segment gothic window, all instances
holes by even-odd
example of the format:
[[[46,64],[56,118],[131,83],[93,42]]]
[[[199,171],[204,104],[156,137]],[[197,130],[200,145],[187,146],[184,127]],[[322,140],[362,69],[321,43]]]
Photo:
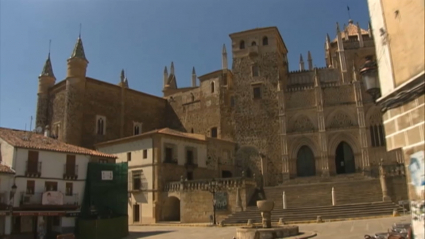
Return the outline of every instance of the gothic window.
[[[241,39],[239,46],[240,49],[245,49],[245,42],[242,40]]]
[[[142,133],[142,123],[138,122],[133,122],[133,133],[134,135],[138,135]]]
[[[251,44],[251,46],[256,46],[256,42],[254,40]]]
[[[211,137],[213,138],[217,138],[217,127],[213,127],[212,129],[211,127]]]
[[[382,124],[377,125],[376,123],[375,125],[371,125],[369,128],[370,132],[371,142],[372,147],[381,147],[386,145],[386,142],[384,128]]]
[[[252,68],[252,76],[254,77],[259,76],[259,70],[257,65],[253,65]]]
[[[257,87],[253,87],[253,98],[256,99],[261,99],[261,87],[259,86],[255,86]]]
[[[214,82],[211,82],[211,93],[214,93],[215,89],[215,85]]]
[[[268,45],[268,38],[265,36],[262,41],[263,45]]]
[[[99,135],[105,135],[106,127],[106,118],[103,116],[97,116],[96,123],[96,133]]]

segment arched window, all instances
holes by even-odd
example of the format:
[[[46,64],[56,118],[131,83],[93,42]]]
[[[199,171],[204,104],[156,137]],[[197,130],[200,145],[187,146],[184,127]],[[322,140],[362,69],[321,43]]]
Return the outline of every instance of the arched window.
[[[191,133],[194,133],[194,129],[192,127],[191,129]]]
[[[211,82],[211,93],[214,93],[215,89],[215,85],[214,82]]]
[[[268,38],[265,36],[262,41],[263,46],[264,45],[268,45]]]
[[[134,135],[136,135],[140,134],[140,127],[139,126],[135,126],[134,129]]]
[[[245,42],[242,40],[241,39],[239,46],[240,49],[244,49],[245,47]]]
[[[103,118],[99,118],[97,122],[97,134],[99,135],[103,135],[104,133],[104,122]]]
[[[251,46],[256,46],[256,42],[254,40],[251,44]]]

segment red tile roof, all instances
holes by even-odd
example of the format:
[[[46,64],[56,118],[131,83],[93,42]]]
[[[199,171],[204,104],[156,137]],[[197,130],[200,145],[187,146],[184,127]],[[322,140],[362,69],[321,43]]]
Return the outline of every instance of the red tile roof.
[[[0,174],[4,173],[15,174],[15,171],[8,166],[6,165],[0,164]]]
[[[88,155],[109,158],[117,158],[116,156],[85,148],[65,143],[53,138],[47,137],[41,134],[37,134],[33,132],[4,128],[0,127],[0,138],[1,138],[14,147],[31,149],[51,151],[67,153],[76,154]]]

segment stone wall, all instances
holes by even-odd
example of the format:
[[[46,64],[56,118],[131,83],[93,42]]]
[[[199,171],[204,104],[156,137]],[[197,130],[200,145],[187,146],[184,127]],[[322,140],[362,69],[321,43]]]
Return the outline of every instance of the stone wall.
[[[252,171],[260,171],[259,164],[259,154],[263,154],[267,163],[267,181],[272,185],[277,184],[281,177],[281,148],[279,131],[278,110],[279,110],[277,93],[278,73],[279,64],[281,57],[280,53],[274,52],[260,54],[254,58],[247,57],[237,58],[233,58],[233,73],[234,93],[236,100],[232,119],[235,127],[235,140],[241,147],[248,146],[256,149],[251,156],[238,159],[249,162],[244,164],[255,168],[251,168]],[[253,94],[253,84],[258,84],[261,88],[261,99],[254,99]],[[259,71],[259,76],[252,77],[251,72],[251,68],[253,64],[257,64]]]
[[[93,79],[87,77],[84,109],[81,109],[84,113],[82,124],[83,124],[83,133],[82,146],[91,148],[96,143],[133,135],[133,122],[142,122],[142,132],[145,132],[166,127],[165,117],[167,100],[129,89],[121,88],[120,86],[111,84]],[[96,135],[96,115],[101,115],[106,117],[106,128],[105,135]]]
[[[183,183],[177,182],[169,183],[164,190],[166,191],[163,195],[163,201],[167,200],[171,197],[177,197],[180,201],[180,222],[185,223],[206,222],[210,222],[210,215],[213,215],[213,194],[208,191],[208,181],[202,180],[197,180]],[[228,205],[227,210],[217,210],[216,213],[217,222],[219,222],[229,215],[237,211],[246,209],[249,199],[251,198],[256,186],[254,182],[248,180],[244,180],[236,178],[226,179],[217,180],[224,185],[222,191],[227,192],[227,199]],[[240,203],[241,207],[237,206],[237,186],[239,189]],[[167,210],[167,208],[162,208],[162,210]],[[166,214],[171,214],[167,212],[163,212]]]
[[[65,102],[65,98],[66,82],[62,81],[55,86],[49,93],[49,101],[48,116],[48,120],[52,134],[59,137],[57,138],[61,141],[63,135],[62,131],[64,124],[65,106],[64,108]]]

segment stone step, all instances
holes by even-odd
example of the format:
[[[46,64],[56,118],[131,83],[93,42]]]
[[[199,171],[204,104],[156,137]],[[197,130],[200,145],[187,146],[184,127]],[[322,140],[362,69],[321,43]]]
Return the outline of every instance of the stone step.
[[[383,202],[376,202],[378,203],[357,204],[336,206],[334,207],[318,207],[286,209],[274,209],[272,212],[272,221],[277,222],[280,218],[284,218],[285,221],[306,221],[315,220],[319,214],[323,220],[336,219],[351,218],[373,216],[378,216],[391,215],[396,208],[400,214],[403,210],[393,203]],[[249,218],[260,223],[261,219],[261,213],[254,207],[248,207],[246,211],[236,213],[231,215],[224,220],[224,223],[246,223]]]

